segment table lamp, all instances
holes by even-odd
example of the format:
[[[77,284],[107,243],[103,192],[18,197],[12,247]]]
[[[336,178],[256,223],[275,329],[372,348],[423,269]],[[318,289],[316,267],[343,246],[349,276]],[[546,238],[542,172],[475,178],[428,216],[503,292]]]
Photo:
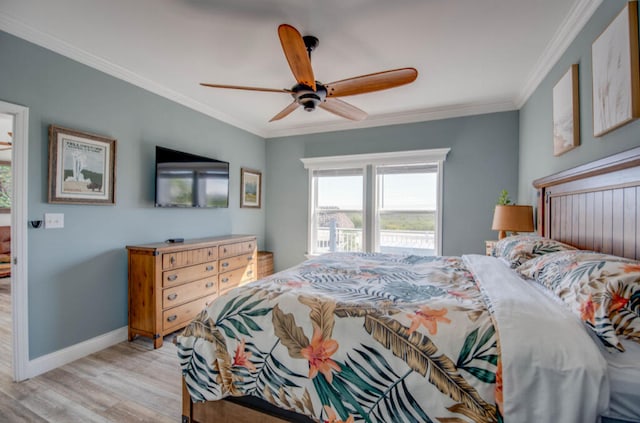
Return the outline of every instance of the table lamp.
[[[496,230],[499,231],[499,239],[503,239],[506,235],[506,231],[510,231],[516,234],[519,232],[534,232],[533,215],[533,210],[532,206],[522,205],[497,205],[495,208],[492,226],[492,230]]]

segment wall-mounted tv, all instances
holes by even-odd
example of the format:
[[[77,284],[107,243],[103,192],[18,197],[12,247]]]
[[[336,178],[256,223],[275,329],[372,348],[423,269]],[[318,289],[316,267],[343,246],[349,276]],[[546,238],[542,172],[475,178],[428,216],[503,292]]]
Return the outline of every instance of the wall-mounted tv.
[[[156,146],[155,207],[208,208],[228,208],[229,180],[229,163],[227,162]]]

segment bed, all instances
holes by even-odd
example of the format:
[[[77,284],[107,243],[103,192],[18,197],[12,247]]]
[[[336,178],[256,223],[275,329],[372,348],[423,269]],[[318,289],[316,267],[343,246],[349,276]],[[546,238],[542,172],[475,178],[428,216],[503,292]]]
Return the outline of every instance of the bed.
[[[640,418],[637,378],[619,378],[638,370],[635,342],[613,339],[592,301],[576,316],[575,310],[513,269],[514,260],[506,254],[499,258],[471,255],[460,257],[426,257],[373,254],[336,254],[323,256],[227,293],[204,310],[177,340],[183,375],[183,422],[382,421],[454,422],[483,421],[597,421],[600,416],[631,421]],[[549,276],[558,265],[551,260],[539,260],[557,255],[578,258],[572,247],[636,259],[640,250],[636,209],[640,199],[640,149],[635,149],[534,182],[538,192],[538,231],[545,236],[538,251],[555,252],[517,264],[535,263],[528,270],[555,288],[563,286]],[[601,338],[595,339],[586,326],[593,320]],[[564,300],[576,301],[576,293],[563,289]],[[624,319],[626,334],[634,334],[634,324]],[[626,352],[614,351],[619,343]],[[614,261],[610,266],[627,266]],[[505,252],[519,249],[505,246]]]

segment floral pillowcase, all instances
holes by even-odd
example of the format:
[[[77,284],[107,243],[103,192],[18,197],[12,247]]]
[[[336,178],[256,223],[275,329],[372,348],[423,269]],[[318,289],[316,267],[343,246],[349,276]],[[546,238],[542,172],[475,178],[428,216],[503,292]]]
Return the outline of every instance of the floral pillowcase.
[[[529,261],[518,267],[517,271],[526,277],[534,279],[553,292],[593,330],[607,348],[625,351],[618,337],[627,338],[640,343],[640,262],[632,260],[600,253],[575,250],[559,252],[545,255]]]
[[[561,242],[546,238],[534,235],[517,235],[504,238],[497,243],[493,252],[493,256],[504,259],[513,269],[527,261],[543,255],[560,251],[575,250],[575,248]]]

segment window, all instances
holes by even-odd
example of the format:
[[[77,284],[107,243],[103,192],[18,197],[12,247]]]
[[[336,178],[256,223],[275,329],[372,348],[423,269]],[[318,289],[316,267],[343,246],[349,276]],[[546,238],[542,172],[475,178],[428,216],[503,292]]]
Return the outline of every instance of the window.
[[[438,166],[433,164],[414,164],[412,165],[384,165],[375,167],[376,180],[375,245],[375,251],[387,253],[400,253],[426,255],[435,255],[436,243],[438,176]]]
[[[441,253],[441,216],[442,166],[449,149],[400,152],[301,159],[309,172],[309,191],[310,195],[308,253],[312,255],[336,251],[388,252],[409,254],[432,255]]]
[[[363,193],[364,181],[362,168],[357,169],[314,170],[312,175],[314,197],[311,221],[312,250],[314,254],[335,251],[363,251],[363,223],[364,219],[363,206]]]

